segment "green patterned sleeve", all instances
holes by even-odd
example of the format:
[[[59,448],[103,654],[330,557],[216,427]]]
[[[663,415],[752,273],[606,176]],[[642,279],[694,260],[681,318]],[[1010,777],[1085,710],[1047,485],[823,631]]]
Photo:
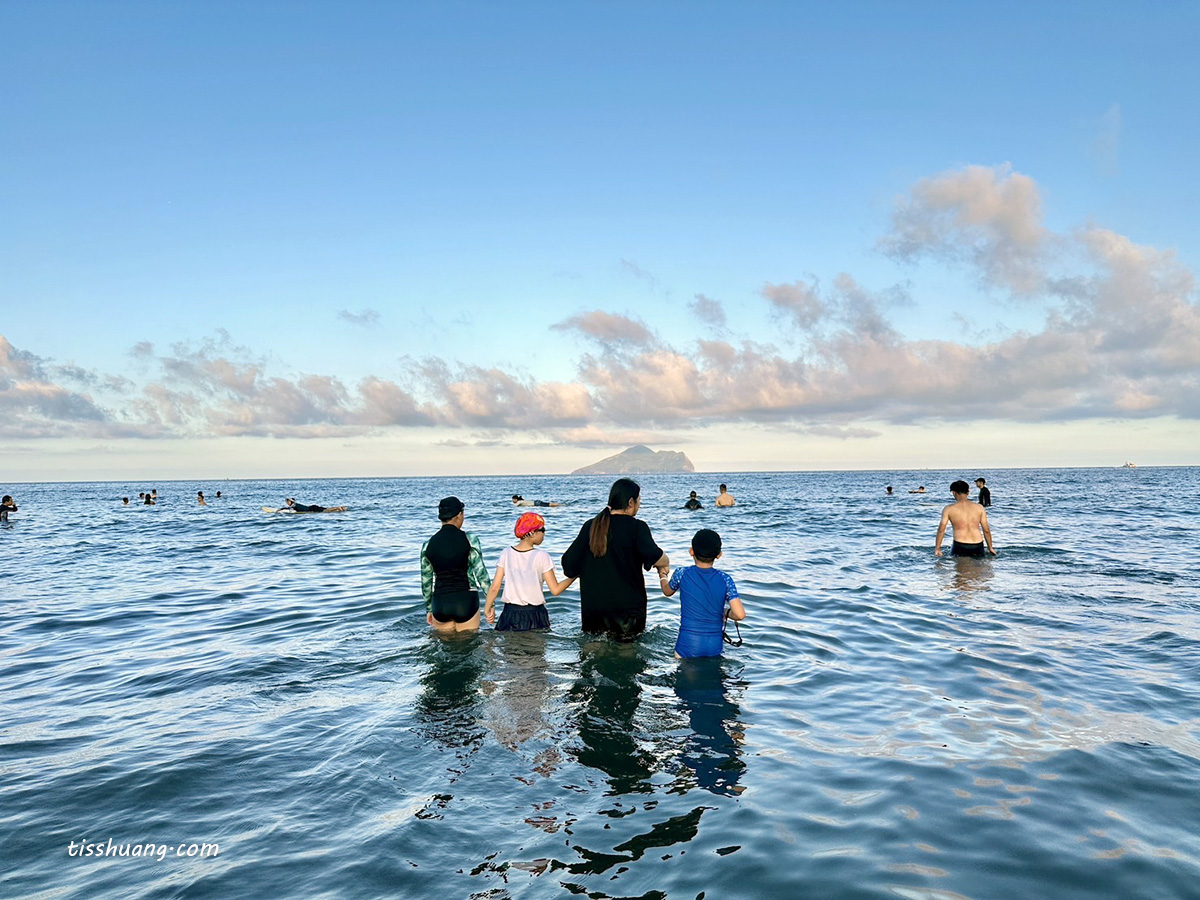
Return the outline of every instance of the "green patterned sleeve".
[[[476,589],[482,591],[487,591],[490,585],[490,581],[487,569],[484,563],[481,545],[478,538],[472,534],[468,534],[471,549],[468,562],[468,570],[469,580]]]
[[[427,541],[421,546],[420,558],[421,580],[421,588],[427,611],[431,612],[431,607],[434,573],[433,568],[426,555],[426,550],[429,542]]]

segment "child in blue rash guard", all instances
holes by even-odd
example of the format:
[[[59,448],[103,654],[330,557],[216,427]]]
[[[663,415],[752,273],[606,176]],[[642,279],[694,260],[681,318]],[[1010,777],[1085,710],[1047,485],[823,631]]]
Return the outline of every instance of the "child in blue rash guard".
[[[728,618],[743,620],[746,614],[732,578],[724,572],[713,568],[714,561],[721,557],[721,540],[718,533],[710,529],[701,529],[694,535],[689,552],[697,564],[674,571],[669,581],[664,575],[660,577],[663,595],[669,597],[680,591],[681,617],[680,630],[675,649],[678,658],[712,657],[721,655],[723,626],[728,602]]]

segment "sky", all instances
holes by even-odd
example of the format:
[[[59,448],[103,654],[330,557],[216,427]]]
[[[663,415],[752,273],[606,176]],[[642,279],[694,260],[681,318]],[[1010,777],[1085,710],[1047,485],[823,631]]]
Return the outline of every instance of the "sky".
[[[562,473],[637,444],[687,453],[699,471],[1115,466],[1200,464],[1200,172],[1199,3],[1065,3],[528,2],[74,2],[5,0],[0,14],[0,481]]]

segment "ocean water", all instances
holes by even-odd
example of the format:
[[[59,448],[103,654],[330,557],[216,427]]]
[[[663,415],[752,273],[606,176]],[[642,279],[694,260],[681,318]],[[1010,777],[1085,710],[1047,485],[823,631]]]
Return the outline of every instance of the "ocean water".
[[[553,633],[433,637],[425,623],[417,557],[441,495],[460,495],[492,569],[515,518],[509,494],[567,501],[547,514],[546,547],[555,559],[606,497],[609,479],[570,477],[7,485],[21,507],[0,530],[0,896],[51,898],[405,897],[776,898],[1200,898],[1200,468],[644,476],[642,517],[674,561],[683,561],[694,529],[716,527],[747,610],[742,646],[705,665],[673,660],[678,605],[652,592],[648,633],[632,646],[580,634],[577,589],[548,601]],[[996,559],[935,559],[931,545],[950,479],[988,477]],[[342,515],[269,515],[284,497],[352,508]],[[119,498],[154,486],[159,506],[121,508]],[[718,480],[728,481],[738,507],[712,509]],[[698,489],[707,509],[682,510],[689,489]],[[195,490],[225,495],[206,509],[195,505]]]

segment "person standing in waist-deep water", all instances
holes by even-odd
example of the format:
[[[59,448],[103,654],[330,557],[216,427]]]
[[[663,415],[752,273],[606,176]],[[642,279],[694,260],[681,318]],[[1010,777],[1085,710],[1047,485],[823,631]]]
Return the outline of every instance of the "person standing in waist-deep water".
[[[617,641],[631,641],[644,631],[647,611],[647,593],[642,570],[657,568],[662,575],[669,571],[669,558],[655,542],[648,525],[636,517],[640,507],[640,486],[629,478],[620,478],[611,486],[607,507],[586,523],[561,559],[565,577],[580,578],[581,617],[584,632],[603,632]]]
[[[488,590],[484,607],[484,617],[490,624],[495,622],[495,601],[503,585],[503,610],[494,628],[498,631],[524,631],[549,629],[550,623],[542,588],[543,582],[553,595],[558,596],[572,584],[573,579],[557,581],[551,556],[539,547],[545,536],[546,520],[538,513],[526,512],[519,517],[514,527],[514,534],[519,540],[518,544],[506,548],[501,553],[494,578]]]
[[[702,505],[698,499],[697,492],[693,490],[691,491],[688,500],[684,503],[684,508],[690,510],[702,509]]]
[[[736,502],[734,497],[728,493],[726,484],[719,484],[719,496],[714,501],[716,506],[721,507],[729,507],[734,506]]]
[[[463,530],[464,504],[456,497],[450,496],[439,501],[438,515],[442,527],[422,546],[420,557],[423,596],[426,602],[428,623],[440,632],[478,630],[480,621],[479,591],[487,591],[489,580],[478,538]]]
[[[947,525],[953,528],[952,556],[983,557],[985,544],[987,552],[996,555],[986,512],[981,505],[969,500],[969,485],[964,480],[957,480],[949,486],[955,502],[943,508],[935,543],[935,555],[942,556],[941,548]]]
[[[18,511],[18,507],[13,499],[10,495],[4,495],[0,503],[0,521],[6,522],[9,521],[9,513],[12,511]]]
[[[710,529],[700,529],[693,537],[689,551],[696,565],[676,570],[670,580],[660,576],[660,585],[664,596],[670,597],[679,591],[681,608],[680,632],[675,647],[675,655],[680,658],[714,657],[722,654],[724,619],[743,620],[746,614],[734,581],[728,574],[713,567],[722,554],[721,535]]]
[[[986,508],[991,506],[991,496],[990,491],[986,486],[986,480],[982,477],[975,479],[975,483],[978,489],[978,498],[977,502],[982,506]]]

